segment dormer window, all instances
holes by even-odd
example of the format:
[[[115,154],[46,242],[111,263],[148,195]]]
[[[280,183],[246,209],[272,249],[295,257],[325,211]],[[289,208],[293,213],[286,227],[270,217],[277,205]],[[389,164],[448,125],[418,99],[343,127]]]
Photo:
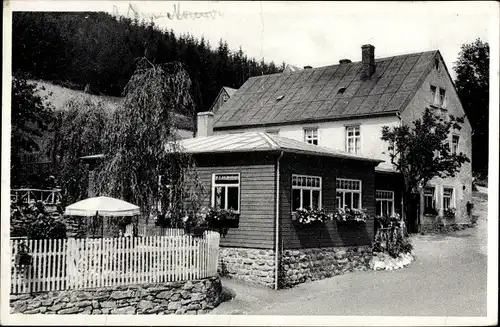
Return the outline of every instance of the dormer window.
[[[340,88],[339,87],[337,94],[343,94],[345,92],[346,88],[344,87]]]

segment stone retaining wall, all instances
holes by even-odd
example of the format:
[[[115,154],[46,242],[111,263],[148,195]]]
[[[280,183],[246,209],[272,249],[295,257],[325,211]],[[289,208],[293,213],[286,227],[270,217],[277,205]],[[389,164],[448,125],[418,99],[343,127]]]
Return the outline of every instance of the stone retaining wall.
[[[219,254],[220,258],[219,263],[219,272],[221,275],[243,280],[250,282],[259,284],[273,288],[275,280],[275,263],[274,250],[238,248],[221,247]]]
[[[109,288],[44,292],[45,293],[10,295],[10,312],[28,314],[200,314],[207,313],[221,302],[222,287],[218,276],[199,280],[183,282],[170,282],[159,284],[124,286]]]
[[[300,283],[327,278],[338,275],[357,270],[364,270],[369,269],[369,263],[372,257],[372,250],[370,246],[360,246],[356,247],[341,247],[315,248],[291,250],[284,250],[282,258],[282,267],[280,281],[281,287],[291,287]]]

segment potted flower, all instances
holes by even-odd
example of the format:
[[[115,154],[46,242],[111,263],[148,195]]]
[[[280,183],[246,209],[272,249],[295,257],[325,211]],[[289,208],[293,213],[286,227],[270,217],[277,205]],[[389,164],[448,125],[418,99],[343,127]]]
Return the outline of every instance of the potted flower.
[[[193,228],[193,235],[196,237],[202,237],[207,229],[208,231],[207,215],[209,211],[210,210],[206,207],[202,207],[200,211],[195,214],[193,222],[194,227]]]
[[[15,262],[16,266],[20,267],[23,266],[28,266],[32,264],[32,256],[28,253],[28,249],[25,243],[20,243],[18,247],[18,252],[16,253]]]
[[[292,219],[298,221],[298,223],[306,225],[314,223],[323,223],[327,220],[332,219],[333,215],[328,213],[323,209],[309,209],[299,208],[292,214],[294,215]]]

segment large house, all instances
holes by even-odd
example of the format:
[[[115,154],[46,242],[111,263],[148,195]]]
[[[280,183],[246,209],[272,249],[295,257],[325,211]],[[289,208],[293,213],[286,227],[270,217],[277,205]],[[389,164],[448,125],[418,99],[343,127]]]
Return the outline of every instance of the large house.
[[[376,215],[401,213],[402,203],[402,177],[391,164],[388,153],[388,144],[380,139],[382,126],[397,126],[401,124],[411,124],[415,119],[420,118],[426,108],[430,108],[437,114],[443,117],[450,115],[461,116],[465,114],[446,66],[439,51],[422,52],[375,59],[375,46],[364,44],[361,48],[361,61],[355,62],[345,59],[334,65],[316,68],[304,67],[304,69],[249,78],[215,114],[203,120],[212,127],[199,127],[206,136],[207,130],[215,135],[251,132],[263,132],[367,157],[384,161],[375,168]],[[453,178],[431,180],[425,189],[424,221],[420,221],[418,213],[409,218],[411,232],[417,231],[422,224],[431,224],[436,215],[426,215],[433,212],[441,216],[446,208],[456,208],[455,222],[467,222],[467,203],[471,201],[472,182],[471,163],[463,165],[459,173]],[[471,159],[471,125],[466,117],[462,129],[449,137],[451,151],[463,152]],[[359,207],[362,202],[337,191],[336,206]],[[357,183],[361,196],[367,196],[362,183]],[[418,202],[418,196],[412,200]]]

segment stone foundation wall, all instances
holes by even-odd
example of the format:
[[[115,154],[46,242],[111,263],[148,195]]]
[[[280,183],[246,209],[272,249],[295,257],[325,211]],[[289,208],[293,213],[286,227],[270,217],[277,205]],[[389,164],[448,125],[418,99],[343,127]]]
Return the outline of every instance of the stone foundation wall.
[[[370,246],[361,246],[357,247],[343,247],[315,248],[291,250],[284,250],[282,258],[282,267],[280,281],[281,287],[287,288],[305,282],[327,278],[338,275],[357,270],[364,270],[369,269],[369,263],[372,257],[372,250]]]
[[[274,250],[239,248],[235,248],[221,247],[219,254],[220,259],[218,268],[221,275],[267,286],[273,288],[275,281],[275,257]]]
[[[424,215],[422,222],[421,228],[421,232],[426,233],[445,233],[462,230],[476,226],[474,217],[468,218],[468,222],[463,223],[459,223],[456,219],[437,216]]]
[[[450,224],[436,223],[434,224],[430,224],[422,225],[421,230],[422,233],[448,233],[467,229],[475,227],[477,225],[474,223],[462,223],[454,224],[456,223]]]
[[[30,294],[10,295],[10,312],[28,314],[200,314],[207,313],[221,302],[222,285],[218,276],[204,279],[192,281],[133,286],[124,286],[109,288],[78,290],[58,291]]]

